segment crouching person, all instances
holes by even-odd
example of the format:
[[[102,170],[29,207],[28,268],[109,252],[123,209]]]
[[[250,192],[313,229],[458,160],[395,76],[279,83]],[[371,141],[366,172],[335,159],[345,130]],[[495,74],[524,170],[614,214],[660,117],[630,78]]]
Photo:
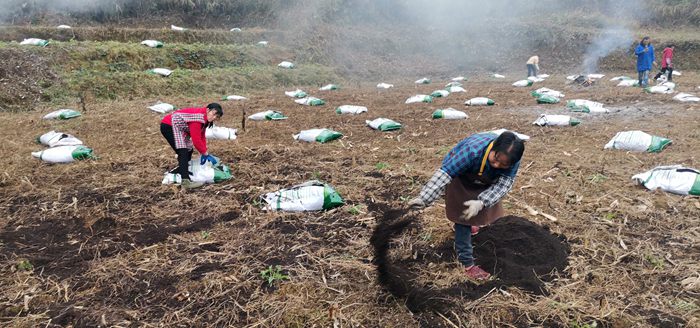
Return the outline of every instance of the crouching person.
[[[504,132],[500,136],[488,132],[471,135],[459,142],[444,158],[441,166],[421,190],[420,195],[409,202],[409,208],[420,209],[427,207],[445,192],[446,214],[447,218],[454,223],[455,235],[455,247],[459,262],[463,265],[467,276],[475,280],[484,280],[490,278],[490,274],[474,263],[472,240],[472,229],[477,230],[479,226],[488,225],[505,215],[500,201],[512,188],[524,149],[524,142],[511,132]]]

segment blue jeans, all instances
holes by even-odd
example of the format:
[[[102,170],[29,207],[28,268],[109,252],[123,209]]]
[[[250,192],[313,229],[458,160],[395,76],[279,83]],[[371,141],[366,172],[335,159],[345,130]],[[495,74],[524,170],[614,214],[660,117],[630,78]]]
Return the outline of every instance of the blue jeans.
[[[528,77],[535,76],[537,76],[537,70],[534,64],[527,64],[528,73]]]
[[[638,73],[639,85],[642,87],[647,87],[648,85],[649,74],[649,70],[644,70],[646,71],[639,71]]]
[[[473,251],[471,231],[471,226],[459,224],[454,224],[455,234],[455,247],[457,254],[458,261],[465,266],[470,266],[474,265]]]

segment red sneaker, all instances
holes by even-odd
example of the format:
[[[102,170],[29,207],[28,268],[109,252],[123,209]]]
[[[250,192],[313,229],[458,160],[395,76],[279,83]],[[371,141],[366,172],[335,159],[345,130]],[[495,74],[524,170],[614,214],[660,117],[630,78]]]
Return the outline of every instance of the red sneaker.
[[[471,228],[471,235],[473,236],[477,234],[478,234],[478,233],[480,229],[480,227],[478,226],[472,225]]]
[[[480,268],[480,267],[476,265],[473,265],[469,267],[465,267],[465,273],[470,279],[477,280],[486,280],[490,278],[491,276],[489,273]]]

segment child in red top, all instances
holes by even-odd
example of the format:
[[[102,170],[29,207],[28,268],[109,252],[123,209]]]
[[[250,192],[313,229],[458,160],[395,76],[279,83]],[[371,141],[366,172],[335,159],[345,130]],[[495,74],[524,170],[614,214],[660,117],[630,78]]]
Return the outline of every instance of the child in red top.
[[[176,153],[178,157],[178,165],[177,172],[181,175],[182,183],[182,187],[187,189],[201,187],[203,182],[191,182],[188,168],[188,164],[191,159],[194,147],[202,155],[200,159],[202,166],[207,160],[216,165],[216,159],[208,153],[205,134],[206,128],[210,126],[224,114],[221,105],[216,103],[212,103],[203,108],[188,108],[176,111],[166,116],[162,119],[160,128],[162,134]]]
[[[673,65],[673,54],[675,47],[672,43],[663,50],[661,71],[655,76],[655,80],[659,78],[663,75],[667,73],[667,81],[672,81]]]

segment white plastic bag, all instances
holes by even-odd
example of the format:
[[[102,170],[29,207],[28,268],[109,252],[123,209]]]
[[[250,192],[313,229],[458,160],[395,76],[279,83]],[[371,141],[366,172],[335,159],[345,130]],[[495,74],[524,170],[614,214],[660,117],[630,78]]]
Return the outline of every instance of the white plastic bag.
[[[620,80],[620,81],[617,85],[617,86],[622,87],[634,87],[639,85],[639,84],[638,80],[630,79],[622,79],[624,80]]]
[[[221,140],[235,140],[237,137],[236,132],[237,134],[237,129],[215,126],[205,129],[205,135],[206,139]]]
[[[665,138],[651,135],[641,131],[635,130],[633,131],[628,131],[618,132],[604,147],[604,149],[615,149],[640,152],[659,152],[672,143],[672,140]]]
[[[466,91],[463,87],[459,86],[449,86],[451,87],[447,87],[446,90],[451,93],[453,93],[466,92]]]
[[[281,112],[271,110],[267,110],[267,111],[260,112],[253,114],[248,117],[249,120],[259,121],[270,120],[274,121],[275,120],[284,120],[288,118],[289,117],[284,116]]]
[[[92,149],[81,145],[77,145],[73,146],[59,146],[50,148],[36,152],[32,152],[32,156],[48,163],[68,163],[85,159],[94,158]]]
[[[428,95],[424,95],[420,94],[421,95],[416,95],[409,98],[405,101],[405,104],[416,103],[424,102],[425,103],[432,103],[433,101],[433,97]]]
[[[262,47],[266,47],[270,44],[269,43],[268,41],[259,41],[257,44],[258,46]]]
[[[649,171],[632,176],[632,180],[637,184],[642,185],[650,190],[660,189],[667,192],[682,195],[693,195],[700,196],[700,171],[690,168],[684,167],[680,165],[674,165],[670,166],[659,166]]]
[[[42,135],[37,139],[40,143],[49,147],[70,146],[74,146],[83,145],[83,142],[74,136],[72,135],[54,131],[52,130]]]
[[[464,112],[457,110],[453,108],[449,108],[445,109],[439,109],[434,112],[433,111],[432,118],[435,119],[444,119],[448,120],[463,119],[467,119],[468,115]]]
[[[492,77],[500,79],[504,79],[505,77],[504,75],[498,74],[493,74]]]
[[[285,94],[286,95],[293,98],[304,98],[308,96],[308,94],[300,89],[297,89],[293,91],[286,91]]]
[[[159,41],[155,40],[145,40],[140,43],[142,45],[144,45],[153,48],[159,48],[163,47],[163,43]]]
[[[459,77],[452,78],[451,81],[456,82],[464,81],[467,79],[463,76],[457,76]]]
[[[349,105],[343,105],[336,108],[336,113],[341,114],[358,114],[363,113],[368,111],[367,107],[363,106]]]
[[[514,82],[512,85],[516,87],[526,87],[531,86],[533,85],[533,81],[529,80],[521,80]]]
[[[606,75],[602,74],[589,74],[588,73],[587,78],[593,80],[601,79]]]
[[[189,162],[188,167],[188,171],[191,173],[189,179],[194,182],[201,182],[210,184],[213,183],[223,182],[232,178],[229,167],[225,165],[212,166],[208,161],[204,165],[200,165],[199,159],[194,159]],[[162,182],[163,185],[176,184],[181,184],[182,180],[180,174],[177,173],[165,172]]]
[[[176,25],[171,25],[171,30],[176,31],[186,31],[187,29],[182,27],[174,26]]]
[[[235,28],[230,29],[230,32],[242,32],[242,29],[237,27]]]
[[[335,84],[328,84],[318,89],[321,91],[329,91],[338,90],[339,88],[339,86]]]
[[[314,180],[308,182],[267,194],[261,197],[267,205],[262,209],[273,211],[289,211],[293,212],[312,211],[317,211],[342,206],[344,202],[340,195],[330,186],[319,181]]]
[[[166,68],[156,68],[148,71],[149,73],[154,74],[160,75],[166,77],[170,76],[173,72],[173,71]]]
[[[72,27],[68,25],[59,25],[58,24],[57,29],[71,29]]]
[[[326,143],[340,138],[343,136],[341,133],[328,129],[322,128],[324,129],[312,129],[300,131],[300,133],[293,136],[294,139],[308,142],[312,143],[316,142],[321,143]]]
[[[538,82],[542,82],[545,80],[542,78],[540,78],[536,76],[531,76],[527,78],[527,80],[532,81],[534,83]]]
[[[72,118],[81,116],[81,113],[75,110],[71,109],[60,109],[47,114],[42,118],[45,119],[59,119],[64,120]]]
[[[232,101],[238,101],[247,100],[248,98],[238,95],[231,95],[223,97],[223,100]]]
[[[616,76],[618,77],[614,77],[609,80],[612,81],[620,81],[627,80],[631,80],[633,79],[627,76]]]
[[[660,94],[669,94],[674,92],[674,89],[675,85],[668,85],[660,84],[662,85],[658,85],[644,88],[644,91],[649,93]],[[670,82],[665,82],[668,83]]]
[[[307,98],[298,99],[294,101],[298,104],[310,106],[320,106],[325,104],[325,101],[322,99],[314,97],[305,97]]]
[[[672,73],[673,76],[680,76],[683,74],[679,71],[675,71],[675,69]]]
[[[156,104],[148,107],[151,110],[158,113],[164,114],[173,111],[176,107],[172,105],[167,103],[160,103],[160,102]]]
[[[422,78],[420,79],[415,81],[415,84],[430,84],[431,82],[431,80],[427,78]]]
[[[291,62],[287,61],[283,61],[278,64],[278,67],[289,69],[291,69],[295,68],[295,65]]]
[[[445,90],[436,90],[430,94],[431,97],[436,98],[447,97],[450,93],[449,91]]]
[[[575,126],[581,123],[580,121],[567,115],[559,115],[541,114],[539,118],[532,124],[542,126]]]
[[[690,94],[684,93],[680,93],[673,97],[674,101],[675,100],[683,102],[700,102],[700,97]]]
[[[576,112],[595,113],[607,113],[610,111],[603,107],[605,106],[601,103],[583,99],[575,99],[567,101],[567,108],[572,111]]]
[[[393,84],[383,83],[379,83],[378,85],[377,83],[377,88],[383,89],[387,89],[395,87],[394,86]]]
[[[566,96],[562,92],[543,87],[531,92],[531,95],[535,97],[539,97],[544,95],[559,98],[563,98]]]
[[[549,77],[551,75],[547,74],[538,74],[537,77],[541,79],[545,79]]]
[[[518,138],[524,141],[526,141],[530,140],[530,136],[523,134],[518,133],[514,131],[505,129],[500,129],[496,130],[488,131],[488,132],[495,134],[499,136],[503,133],[507,131],[514,133]]]
[[[366,124],[373,129],[385,132],[395,130],[401,129],[402,125],[399,123],[390,119],[382,118],[378,118],[373,120],[366,120]]]
[[[461,87],[463,86],[462,83],[461,83],[457,81],[453,81],[448,83],[445,85],[445,88],[447,88],[455,86]]]
[[[29,39],[24,39],[21,43],[20,41],[20,45],[31,45],[43,47],[47,46],[50,42],[47,40],[36,38],[27,38]]]
[[[483,97],[477,97],[470,99],[465,102],[465,105],[470,106],[490,106],[495,104],[495,101],[489,98]]]

